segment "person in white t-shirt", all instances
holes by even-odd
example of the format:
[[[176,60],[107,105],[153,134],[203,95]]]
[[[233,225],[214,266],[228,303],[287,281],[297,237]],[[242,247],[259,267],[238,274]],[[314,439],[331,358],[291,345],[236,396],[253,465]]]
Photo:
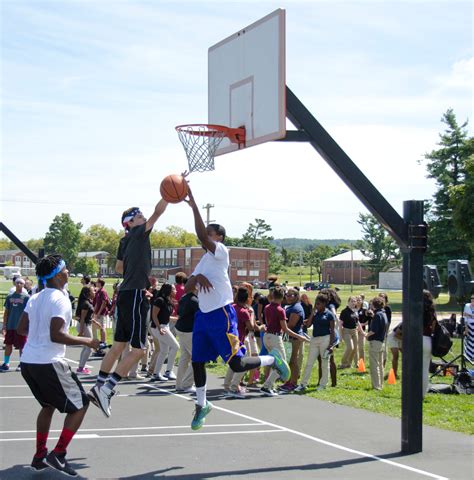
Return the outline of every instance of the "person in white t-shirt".
[[[77,472],[70,466],[66,459],[67,448],[74,435],[81,425],[89,404],[89,400],[78,378],[71,370],[65,359],[66,345],[82,345],[94,348],[99,348],[99,341],[90,338],[70,336],[68,332],[72,319],[71,303],[64,288],[68,278],[68,271],[64,261],[60,255],[50,255],[39,260],[36,266],[36,273],[40,284],[45,284],[46,288],[30,298],[18,325],[17,332],[28,337],[21,359],[21,373],[35,397],[42,407],[37,419],[37,437],[36,452],[31,465],[32,470],[40,471],[51,466],[69,476],[77,476]],[[55,448],[48,454],[46,445],[53,415],[56,409],[66,414],[63,429]]]
[[[229,269],[229,252],[223,243],[226,235],[224,227],[218,224],[209,224],[206,229],[197,206],[189,187],[187,202],[193,210],[196,234],[206,252],[201,259],[185,286],[186,292],[190,292],[197,288],[198,293],[199,309],[195,317],[193,332],[192,351],[192,362],[197,399],[195,411],[191,426],[194,431],[202,427],[206,416],[212,410],[212,404],[206,400],[206,376],[205,363],[216,359],[219,355],[230,367],[236,373],[243,372],[264,366],[271,366],[278,371],[283,381],[287,381],[290,374],[289,366],[277,350],[272,350],[269,355],[252,357],[244,357],[245,349],[239,342],[236,313],[233,307],[233,293],[228,273]]]

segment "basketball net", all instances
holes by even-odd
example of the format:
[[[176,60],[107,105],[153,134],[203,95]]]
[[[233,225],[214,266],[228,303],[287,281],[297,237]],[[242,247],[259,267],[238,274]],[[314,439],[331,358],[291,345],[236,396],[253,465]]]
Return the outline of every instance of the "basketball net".
[[[231,142],[239,144],[239,149],[245,142],[245,129],[241,128],[235,129],[219,125],[197,124],[189,124],[175,127],[186,154],[188,160],[189,172],[197,172],[212,171],[215,169],[214,162],[215,153],[221,142],[224,137],[228,137]]]

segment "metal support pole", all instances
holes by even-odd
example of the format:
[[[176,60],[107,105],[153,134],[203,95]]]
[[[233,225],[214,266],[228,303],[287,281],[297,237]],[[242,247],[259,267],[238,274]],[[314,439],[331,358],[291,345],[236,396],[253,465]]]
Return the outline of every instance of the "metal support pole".
[[[405,201],[404,206],[404,219],[408,226],[409,243],[406,249],[403,249],[403,325],[402,364],[403,370],[402,393],[402,429],[401,448],[403,453],[410,454],[422,452],[422,418],[423,396],[422,387],[423,365],[422,353],[423,345],[423,259],[426,248],[427,235],[423,217],[423,201]]]
[[[3,222],[0,222],[0,230],[35,264],[38,262],[38,257],[20,240],[13,233]]]

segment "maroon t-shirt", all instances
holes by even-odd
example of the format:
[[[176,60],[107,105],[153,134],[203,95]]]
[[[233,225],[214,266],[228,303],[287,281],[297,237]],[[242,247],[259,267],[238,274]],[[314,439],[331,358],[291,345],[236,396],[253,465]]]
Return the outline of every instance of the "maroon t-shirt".
[[[241,306],[237,304],[233,304],[234,308],[235,309],[238,323],[238,328],[239,340],[242,344],[245,342],[245,338],[248,332],[246,325],[247,322],[250,321],[250,313],[248,308]]]
[[[99,315],[106,315],[108,314],[108,310],[107,306],[109,302],[109,298],[107,293],[105,290],[105,288],[101,288],[101,289],[97,291],[95,295],[93,305],[94,303],[94,312]],[[104,306],[101,310],[101,306],[105,301],[105,308]]]
[[[286,315],[285,311],[281,306],[273,302],[265,307],[265,319],[267,327],[267,333],[278,334],[282,332],[281,321],[286,321]]]

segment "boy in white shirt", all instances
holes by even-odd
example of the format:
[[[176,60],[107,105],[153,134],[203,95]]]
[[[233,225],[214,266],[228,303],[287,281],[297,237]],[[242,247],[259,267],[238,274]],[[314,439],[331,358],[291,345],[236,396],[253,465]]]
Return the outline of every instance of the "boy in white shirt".
[[[206,252],[198,264],[185,286],[187,293],[197,287],[199,304],[199,309],[195,317],[192,347],[192,362],[197,399],[195,412],[191,427],[194,431],[200,429],[203,425],[205,418],[212,408],[212,404],[206,400],[206,374],[205,363],[216,359],[218,355],[229,365],[234,372],[242,372],[263,366],[271,366],[278,371],[283,381],[288,380],[290,372],[289,367],[278,351],[272,350],[269,355],[256,357],[244,357],[245,348],[241,345],[238,336],[236,312],[233,307],[233,293],[228,273],[229,267],[229,252],[223,243],[226,233],[224,227],[218,224],[209,224],[206,228],[200,214],[199,209],[194,199],[190,188],[188,186],[188,203],[193,210],[196,234]]]
[[[21,335],[29,335],[21,358],[21,373],[35,397],[42,407],[37,419],[37,449],[31,465],[32,470],[40,471],[50,466],[69,476],[77,476],[77,472],[70,466],[66,459],[66,449],[82,422],[88,407],[89,400],[78,378],[71,370],[64,358],[67,345],[82,345],[93,348],[99,348],[99,341],[90,338],[70,336],[68,332],[72,319],[71,303],[64,288],[68,279],[68,272],[64,260],[58,255],[49,255],[38,262],[35,269],[40,283],[43,282],[47,287],[30,298],[17,327],[17,332]],[[49,454],[46,447],[47,440],[53,415],[56,409],[66,414],[63,430],[55,447]]]

